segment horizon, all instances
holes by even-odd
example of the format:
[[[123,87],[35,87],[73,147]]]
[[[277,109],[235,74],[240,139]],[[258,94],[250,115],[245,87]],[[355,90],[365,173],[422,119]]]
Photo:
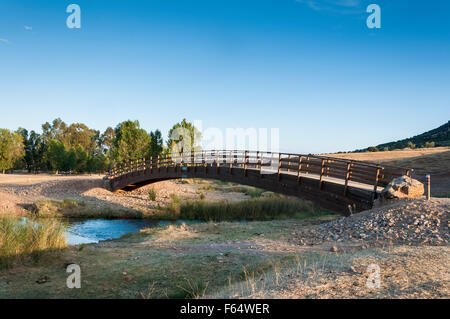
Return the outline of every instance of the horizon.
[[[70,2],[10,0],[0,3],[0,103],[2,111],[0,127],[15,130],[20,127],[41,132],[41,125],[59,117],[68,124],[78,122],[100,131],[126,120],[139,120],[141,127],[148,131],[161,130],[165,141],[170,127],[184,118],[192,122],[202,121],[204,128],[217,128],[225,132],[225,128],[280,128],[280,152],[329,153],[354,150],[411,137],[441,126],[450,119],[450,23],[445,15],[450,9],[450,2],[432,1],[427,6],[406,1],[375,1],[381,8],[381,29],[369,29],[366,25],[366,6],[374,1],[353,0],[317,1],[313,0],[205,1],[186,1],[112,2],[103,0]],[[71,2],[81,6],[81,29],[68,29],[66,8]]]

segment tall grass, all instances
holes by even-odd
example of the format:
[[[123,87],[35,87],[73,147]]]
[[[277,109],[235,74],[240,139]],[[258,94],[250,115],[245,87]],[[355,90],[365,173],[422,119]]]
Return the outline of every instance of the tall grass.
[[[288,218],[304,218],[324,215],[329,213],[318,208],[310,203],[288,198],[283,199],[277,198],[259,198],[236,202],[229,202],[225,201],[215,202],[196,201],[194,202],[189,201],[180,205],[180,219],[211,220],[215,221],[230,220],[266,220]]]
[[[58,250],[66,247],[66,239],[63,234],[65,227],[58,221],[53,220],[37,221],[27,219],[7,218],[0,218],[0,268],[7,268],[11,266],[15,263],[22,263],[30,260],[37,261],[47,251],[52,250]]]

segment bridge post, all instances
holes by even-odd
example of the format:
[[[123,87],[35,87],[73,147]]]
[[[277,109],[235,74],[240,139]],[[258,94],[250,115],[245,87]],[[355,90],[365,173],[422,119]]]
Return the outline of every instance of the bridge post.
[[[248,156],[248,151],[245,151],[244,156],[244,176],[247,176],[247,172]]]
[[[259,151],[257,151],[256,156],[256,168],[257,170],[260,164],[259,159]]]
[[[232,175],[233,161],[234,161],[233,156],[233,151],[230,151],[230,157],[229,170],[229,174]]]
[[[165,156],[165,161],[166,171],[168,174],[169,168],[169,161],[172,162],[172,153],[169,153],[169,154]]]
[[[160,171],[160,155],[158,155],[157,158],[157,162],[156,167],[158,170],[159,173]]]
[[[352,162],[350,161],[351,162],[347,162],[346,174],[345,183],[344,192],[344,196],[347,196],[348,186],[349,180],[350,182],[351,174],[351,170]]]
[[[150,156],[150,174],[154,173],[153,172],[153,156]]]
[[[281,173],[282,155],[283,154],[279,153],[278,164],[278,172],[277,170],[278,177],[278,181],[282,180],[281,179]]]
[[[380,171],[381,171],[381,167],[378,167],[376,173],[376,175],[374,185],[374,197],[375,197],[377,190],[378,183],[379,179]]]
[[[289,154],[288,157],[288,165],[287,172],[290,172],[291,156],[291,154]]]
[[[298,169],[297,176],[297,183],[300,184],[301,180],[301,174],[302,162],[303,156],[299,155]]]
[[[325,161],[326,160],[322,159],[321,167],[320,182],[320,189],[322,189],[323,185],[323,178],[325,166]]]
[[[262,174],[263,158],[264,153],[262,151],[260,161],[260,177],[262,178],[263,175]]]
[[[220,172],[220,151],[217,151],[216,164],[216,171],[218,175]]]

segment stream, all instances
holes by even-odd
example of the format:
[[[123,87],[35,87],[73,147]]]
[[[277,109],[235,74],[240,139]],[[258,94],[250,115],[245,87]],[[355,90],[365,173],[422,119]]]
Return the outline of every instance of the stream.
[[[68,245],[76,245],[92,243],[98,243],[99,241],[118,238],[126,234],[139,231],[145,228],[163,227],[171,224],[180,225],[183,223],[188,224],[198,223],[199,221],[184,220],[170,221],[165,221],[134,219],[117,219],[113,220],[107,219],[80,219],[74,220],[72,219],[66,222],[68,226],[65,234]]]

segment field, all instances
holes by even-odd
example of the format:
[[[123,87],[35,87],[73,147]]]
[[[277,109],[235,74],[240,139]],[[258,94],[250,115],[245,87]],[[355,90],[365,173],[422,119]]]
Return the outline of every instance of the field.
[[[448,246],[428,246],[390,245],[382,242],[366,247],[360,242],[325,242],[321,244],[303,246],[292,240],[292,232],[330,221],[331,216],[312,220],[296,220],[238,223],[210,223],[149,230],[93,245],[70,247],[51,259],[44,260],[36,265],[19,266],[0,272],[0,296],[10,298],[211,298],[219,297],[240,298],[445,298],[450,297],[448,287],[450,252]],[[65,265],[76,262],[82,268],[82,289],[68,289],[65,285],[66,278]],[[369,274],[366,267],[375,262],[381,267],[381,288],[369,289],[366,284]]]

